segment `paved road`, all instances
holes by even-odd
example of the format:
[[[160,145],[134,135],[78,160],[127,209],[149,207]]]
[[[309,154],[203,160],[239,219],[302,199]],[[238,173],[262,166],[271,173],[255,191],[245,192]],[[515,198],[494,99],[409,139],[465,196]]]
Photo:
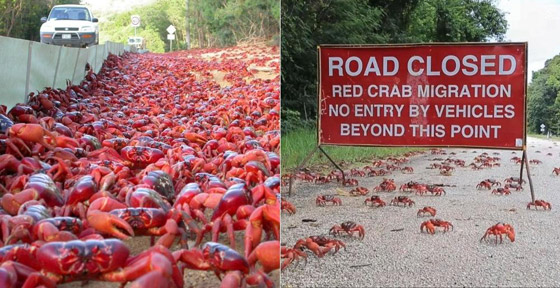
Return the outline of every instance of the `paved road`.
[[[447,196],[420,196],[403,192],[377,193],[387,203],[397,195],[407,195],[417,202],[413,208],[392,207],[372,208],[363,206],[364,197],[342,197],[343,205],[339,207],[315,207],[315,197],[321,194],[333,194],[339,186],[335,184],[314,185],[298,181],[295,187],[296,195],[287,199],[297,207],[297,214],[290,216],[282,213],[282,242],[290,246],[295,244],[296,240],[307,236],[327,234],[332,225],[351,220],[363,225],[367,231],[363,240],[346,237],[337,237],[346,243],[347,250],[319,259],[310,255],[307,265],[291,266],[282,273],[282,287],[308,287],[421,286],[560,286],[560,271],[557,266],[560,255],[560,217],[558,208],[560,204],[560,176],[551,175],[553,167],[560,167],[560,148],[558,142],[533,138],[528,138],[528,159],[542,160],[543,164],[530,166],[536,197],[551,202],[553,211],[530,211],[525,208],[530,199],[529,184],[524,185],[525,190],[506,196],[493,195],[490,190],[478,190],[474,187],[483,179],[494,178],[503,181],[506,177],[519,176],[520,166],[510,161],[513,156],[521,156],[520,152],[473,149],[445,149],[447,155],[437,156],[428,154],[412,157],[406,165],[414,168],[414,174],[405,174],[397,171],[390,175],[398,186],[412,180],[425,183],[441,183],[457,186],[445,188]],[[438,169],[430,170],[425,168],[431,164],[440,162],[430,160],[436,157],[462,159],[468,164],[482,152],[501,158],[501,166],[475,171],[469,168],[457,168],[452,176],[441,176]],[[421,223],[429,218],[416,218],[417,209],[430,205],[437,209],[436,217],[452,222],[455,230],[444,234],[438,230],[434,236],[419,232]],[[479,242],[486,229],[499,221],[513,224],[517,235],[514,244],[505,239],[503,244]],[[371,189],[381,183],[382,177],[358,178],[361,186]],[[316,223],[301,223],[304,218],[318,219]]]

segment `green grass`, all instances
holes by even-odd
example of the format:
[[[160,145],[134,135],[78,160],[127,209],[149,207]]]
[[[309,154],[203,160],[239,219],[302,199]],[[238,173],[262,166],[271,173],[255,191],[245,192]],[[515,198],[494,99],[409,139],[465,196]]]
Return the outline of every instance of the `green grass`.
[[[294,170],[315,147],[317,142],[315,129],[299,129],[288,133],[282,136],[281,143],[281,160],[282,170],[286,172]],[[341,161],[350,162],[364,162],[369,161],[374,158],[379,158],[389,156],[401,155],[407,152],[421,150],[420,148],[397,147],[356,147],[334,146],[323,146],[323,148],[332,159],[339,164]],[[314,166],[320,164],[330,164],[327,158],[318,150],[305,167]]]

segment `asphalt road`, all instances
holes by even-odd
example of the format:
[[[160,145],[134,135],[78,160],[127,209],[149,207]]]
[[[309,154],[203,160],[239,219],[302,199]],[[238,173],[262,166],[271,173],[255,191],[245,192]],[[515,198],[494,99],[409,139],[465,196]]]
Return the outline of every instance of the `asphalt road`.
[[[560,258],[560,213],[558,209],[560,202],[560,177],[551,174],[553,167],[560,167],[560,147],[557,141],[528,138],[528,160],[541,160],[542,164],[530,166],[536,199],[544,199],[552,204],[552,211],[527,210],[526,206],[531,200],[529,184],[524,184],[524,191],[514,191],[508,196],[495,195],[489,190],[478,190],[475,185],[487,178],[493,178],[503,182],[506,177],[519,176],[520,165],[509,160],[515,156],[521,157],[521,153],[502,150],[460,149],[444,149],[448,155],[432,155],[428,153],[410,158],[409,162],[401,165],[413,167],[415,173],[407,174],[396,171],[385,177],[393,178],[398,186],[412,180],[420,183],[455,185],[455,187],[444,187],[447,193],[443,196],[423,196],[402,192],[376,192],[387,204],[397,195],[408,196],[417,203],[411,208],[389,206],[378,208],[365,207],[363,203],[366,196],[355,197],[341,196],[343,206],[316,207],[315,198],[322,194],[336,194],[337,188],[350,189],[333,183],[319,185],[297,181],[294,189],[296,195],[286,198],[298,208],[295,215],[282,214],[282,243],[292,247],[298,239],[314,235],[327,235],[331,226],[350,220],[362,225],[365,229],[365,238],[360,241],[357,237],[337,236],[346,243],[347,249],[318,259],[308,251],[308,262],[289,266],[281,275],[282,287],[401,287],[496,286],[547,287],[560,286],[560,271],[557,265]],[[440,175],[438,169],[425,169],[437,158],[463,159],[467,165],[484,151],[493,157],[500,157],[501,166],[479,170],[457,167],[451,176]],[[451,222],[454,226],[454,230],[444,233],[438,229],[434,235],[420,232],[420,224],[431,217],[417,218],[417,210],[425,206],[432,206],[437,209],[436,217]],[[479,241],[487,229],[498,222],[513,224],[516,234],[515,243],[505,239],[503,243]],[[383,177],[357,177],[359,185],[371,189],[381,183]],[[302,222],[302,219],[315,219],[317,222]]]

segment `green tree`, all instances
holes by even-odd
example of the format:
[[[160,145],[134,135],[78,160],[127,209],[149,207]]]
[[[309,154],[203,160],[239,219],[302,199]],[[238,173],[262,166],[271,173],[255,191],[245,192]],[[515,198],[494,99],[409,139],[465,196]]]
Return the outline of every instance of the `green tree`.
[[[279,36],[279,24],[280,4],[279,0],[189,0],[189,8],[187,16],[186,4],[184,0],[160,0],[150,5],[136,8],[130,11],[112,16],[102,27],[102,40],[110,40],[118,42],[125,42],[129,36],[133,34],[134,29],[130,25],[130,16],[136,14],[142,18],[142,26],[136,29],[138,34],[149,35],[150,39],[147,39],[147,48],[154,52],[163,52],[169,50],[166,28],[171,24],[176,28],[174,46],[174,50],[186,48],[187,18],[190,29],[191,47],[219,47],[235,45],[244,42],[255,40],[269,40]]]
[[[493,0],[368,0],[347,1],[343,0],[312,0],[308,1],[284,0],[282,4],[282,96],[283,110],[288,109],[298,112],[303,118],[314,119],[316,115],[316,97],[317,44],[359,44],[441,42],[475,42],[493,40],[501,41],[506,31],[507,23],[503,13],[495,7]],[[282,113],[291,117],[294,113]]]
[[[545,67],[537,72],[533,73],[533,78],[528,89],[528,103],[527,107],[528,121],[528,131],[540,133],[540,124],[544,124],[556,134],[560,135],[560,55],[559,54],[545,62]]]
[[[416,9],[411,13],[411,20],[407,30],[418,42],[483,42],[491,39],[501,41],[507,29],[507,24],[504,14],[494,6],[493,1],[489,0],[478,1],[474,0],[430,0],[420,2]]]
[[[281,45],[282,55],[282,106],[297,111],[305,118],[314,117],[316,109],[316,89],[315,85],[316,71],[317,45],[321,43],[337,44],[382,43],[387,40],[384,36],[375,32],[379,30],[382,13],[381,9],[372,6],[365,0],[348,1],[339,0],[306,1],[286,0],[282,2],[282,41]]]

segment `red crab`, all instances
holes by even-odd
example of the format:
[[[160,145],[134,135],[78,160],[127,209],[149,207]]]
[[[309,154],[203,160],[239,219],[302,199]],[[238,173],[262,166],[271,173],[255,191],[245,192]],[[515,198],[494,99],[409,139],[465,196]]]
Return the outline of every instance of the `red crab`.
[[[504,180],[504,182],[509,183],[516,182],[520,184],[522,184],[526,183],[526,181],[521,179],[518,177],[509,177]]]
[[[423,208],[418,210],[417,215],[419,217],[425,215],[426,213],[432,216],[435,216],[436,214],[436,209],[432,207],[428,206],[427,206]]]
[[[441,196],[442,194],[446,194],[446,192],[443,188],[433,185],[429,185],[425,187],[431,194],[437,196]]]
[[[510,195],[511,193],[509,189],[504,187],[505,188],[498,188],[493,190],[492,193],[493,194],[506,195]]]
[[[305,265],[307,262],[307,254],[299,249],[291,248],[289,248],[285,246],[281,246],[281,258],[286,260],[282,261],[281,270],[283,270],[295,261],[299,264],[299,259],[302,258],[305,260]]]
[[[296,209],[294,205],[288,201],[283,198],[281,198],[281,209],[282,211],[286,211],[289,215],[292,215],[296,213]]]
[[[363,239],[365,235],[365,230],[363,226],[355,223],[356,222],[351,221],[348,221],[344,222],[340,225],[335,225],[330,229],[329,234],[333,234],[334,236],[338,236],[341,232],[345,232],[349,235],[352,236],[354,232],[358,231],[358,235],[360,239]]]
[[[345,179],[343,183],[343,186],[357,186],[358,184],[358,180],[356,179],[351,178],[349,179]]]
[[[491,235],[495,235],[496,237],[495,243],[497,244],[498,238],[499,236],[501,244],[503,242],[502,235],[505,235],[504,234],[509,238],[511,242],[515,242],[515,232],[513,227],[509,224],[501,223],[497,223],[497,224],[488,228],[486,232],[480,240],[480,243],[482,240],[486,240],[487,236]]]
[[[415,170],[411,167],[408,166],[404,167],[400,169],[402,173],[413,173],[414,171]]]
[[[404,207],[408,206],[410,207],[415,204],[415,202],[409,198],[405,196],[398,196],[391,200],[390,205],[399,206],[402,202],[403,206]]]
[[[534,206],[536,210],[538,210],[538,206],[543,207],[544,210],[551,210],[551,205],[550,203],[543,200],[536,200],[533,202],[531,202],[527,204],[527,209],[530,209],[531,206]]]
[[[363,187],[358,187],[353,189],[348,193],[353,196],[363,196],[368,194],[369,192],[369,190],[367,188]]]
[[[110,210],[109,214],[117,217],[127,222],[133,230],[135,235],[147,235],[152,236],[151,245],[154,245],[154,236],[163,236],[157,241],[156,245],[161,245],[168,248],[173,244],[176,237],[186,233],[183,229],[179,228],[178,224],[181,220],[181,216],[177,211],[173,209],[167,212],[161,209],[155,208],[130,208]]]
[[[247,259],[234,250],[225,245],[214,242],[206,242],[200,249],[194,248],[187,250],[183,249],[173,252],[173,255],[176,261],[180,261],[185,264],[184,268],[199,270],[213,270],[217,277],[221,280],[223,285],[230,283],[240,283],[244,275],[248,275],[250,272],[250,267]],[[271,283],[271,281],[267,278],[266,282]],[[220,276],[225,273],[224,279]],[[277,254],[279,249],[275,249]]]
[[[375,195],[372,196],[364,200],[364,204],[367,205],[368,205],[370,202],[372,207],[381,207],[386,206],[386,204],[379,196]]]
[[[396,190],[396,186],[394,182],[394,179],[391,179],[385,178],[382,183],[378,186],[374,187],[374,191],[378,192],[381,191],[387,192],[391,192]]]
[[[399,191],[410,192],[414,190],[420,183],[413,181],[409,181],[409,182],[400,186]]]
[[[30,200],[37,200],[42,199],[49,207],[60,206],[64,205],[63,198],[59,189],[47,174],[38,173],[30,176],[25,184],[24,188],[21,192],[14,194],[6,194],[1,198],[2,207],[5,211],[12,215],[16,214],[22,204]]]
[[[57,143],[56,136],[51,132],[45,129],[39,124],[34,124],[18,123],[11,126],[8,130],[8,141],[6,141],[7,146],[13,150],[16,154],[22,158],[24,157],[23,154],[16,144],[21,145],[19,146],[25,148],[29,154],[31,151],[25,142],[31,142],[36,143],[50,150],[52,150],[56,147]]]
[[[427,233],[431,234],[435,234],[435,227],[440,227],[444,228],[443,232],[445,232],[449,231],[450,226],[453,231],[453,226],[450,222],[439,219],[431,219],[422,223],[420,229],[422,233],[425,227]]]
[[[523,188],[520,184],[514,183],[509,183],[503,186],[505,187],[503,188],[508,189],[515,189],[517,191],[523,190]]]
[[[485,188],[486,189],[490,190],[492,186],[492,183],[489,182],[485,180],[482,181],[478,184],[477,184],[476,188],[479,189]]]
[[[332,202],[334,206],[338,205],[342,205],[342,202],[340,198],[336,197],[333,195],[321,195],[316,198],[316,205],[319,206],[325,206],[327,202]]]
[[[330,250],[334,249],[333,255],[337,253],[342,246],[346,251],[346,247],[343,242],[339,240],[333,239],[323,236],[311,236],[304,239],[299,239],[294,246],[294,249],[300,249],[304,247],[312,251],[316,256],[320,258],[327,254]]]

